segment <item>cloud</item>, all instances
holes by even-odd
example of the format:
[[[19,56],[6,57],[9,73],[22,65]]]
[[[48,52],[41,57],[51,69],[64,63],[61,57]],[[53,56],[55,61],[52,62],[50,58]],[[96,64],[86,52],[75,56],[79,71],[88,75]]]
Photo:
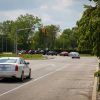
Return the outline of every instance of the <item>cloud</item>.
[[[61,26],[61,28],[67,28],[75,26],[76,21],[81,18],[81,17],[83,10],[83,5],[86,4],[90,4],[89,0],[0,0],[0,21],[8,19],[7,20],[11,19],[9,20],[15,20],[18,16],[22,14],[25,15],[26,13],[33,14],[35,16],[37,16],[42,19],[43,24],[56,24]]]
[[[0,11],[0,16],[2,16],[7,19],[10,19],[15,20],[19,15],[24,14],[22,15],[27,14],[25,13],[29,11],[23,10],[12,10],[10,11]]]
[[[72,5],[73,4],[73,0],[51,0],[48,2],[46,2],[40,6],[40,10],[41,9],[45,11],[49,11],[50,10],[55,11],[59,11],[66,10],[64,9]],[[51,3],[51,1],[52,1],[52,2]]]
[[[54,4],[52,8],[55,10],[59,11],[66,10],[64,9],[70,6],[73,5],[73,1],[71,0],[61,0],[63,1],[59,0],[56,0],[56,7]]]
[[[14,10],[19,9],[23,9],[23,10],[25,9],[28,10],[26,9],[30,10],[35,9],[40,7],[43,2],[48,1],[46,0],[0,0],[0,10],[5,11]]]

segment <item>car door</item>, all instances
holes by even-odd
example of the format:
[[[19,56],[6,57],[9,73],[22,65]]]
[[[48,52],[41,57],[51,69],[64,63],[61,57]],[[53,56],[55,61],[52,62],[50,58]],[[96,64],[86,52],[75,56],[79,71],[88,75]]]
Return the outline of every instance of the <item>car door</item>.
[[[25,62],[27,61],[24,61],[25,67],[25,75],[28,76],[29,74],[29,67],[27,63]]]
[[[22,59],[20,59],[20,66],[22,70],[23,72],[24,70],[24,75],[26,76],[27,75],[27,71],[25,61]]]

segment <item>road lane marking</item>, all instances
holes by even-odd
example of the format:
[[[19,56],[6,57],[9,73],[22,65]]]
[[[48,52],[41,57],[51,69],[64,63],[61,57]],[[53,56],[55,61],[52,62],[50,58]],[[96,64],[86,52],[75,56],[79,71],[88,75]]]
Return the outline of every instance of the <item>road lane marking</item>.
[[[12,92],[16,90],[29,84],[33,82],[35,82],[43,78],[53,74],[61,70],[64,70],[62,69],[69,67],[67,65],[71,65],[73,64],[67,64],[65,65],[67,66],[63,66],[62,68],[57,69],[54,71],[44,75],[33,80],[24,84],[17,87],[8,91],[1,94],[0,93],[0,97],[7,94]],[[87,64],[77,64],[80,65],[89,65]],[[94,65],[90,65],[92,66],[96,66],[96,64],[92,64]],[[51,65],[54,66],[54,64]]]
[[[32,81],[26,83],[15,88],[1,94],[0,93],[0,97],[7,94],[12,92],[16,90],[29,84],[33,82],[35,82],[43,78],[53,74],[67,67],[68,66],[64,66],[64,67],[58,69],[54,71],[49,73],[37,78]],[[69,63],[69,65],[70,65],[70,64]]]

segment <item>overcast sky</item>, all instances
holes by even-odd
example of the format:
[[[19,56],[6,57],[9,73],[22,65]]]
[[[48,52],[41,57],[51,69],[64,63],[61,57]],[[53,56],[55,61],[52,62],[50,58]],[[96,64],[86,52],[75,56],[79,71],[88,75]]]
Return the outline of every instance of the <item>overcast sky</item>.
[[[0,0],[0,22],[7,20],[15,20],[18,16],[22,14],[25,15],[26,13],[31,14],[35,16],[37,16],[42,19],[42,23],[45,25],[52,24],[57,25],[61,25],[59,26],[63,29],[67,28],[71,28],[75,26],[76,21],[80,19],[84,10],[84,6],[82,5],[86,4],[89,5],[93,4],[93,2],[89,2],[89,0]]]

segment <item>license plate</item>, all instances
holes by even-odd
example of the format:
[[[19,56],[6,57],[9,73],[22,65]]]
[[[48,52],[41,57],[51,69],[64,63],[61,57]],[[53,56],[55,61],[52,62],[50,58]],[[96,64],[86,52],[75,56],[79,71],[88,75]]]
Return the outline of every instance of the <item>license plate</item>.
[[[1,66],[0,71],[6,71],[6,67],[2,67]]]
[[[9,71],[11,69],[8,67],[0,67],[0,71]]]

